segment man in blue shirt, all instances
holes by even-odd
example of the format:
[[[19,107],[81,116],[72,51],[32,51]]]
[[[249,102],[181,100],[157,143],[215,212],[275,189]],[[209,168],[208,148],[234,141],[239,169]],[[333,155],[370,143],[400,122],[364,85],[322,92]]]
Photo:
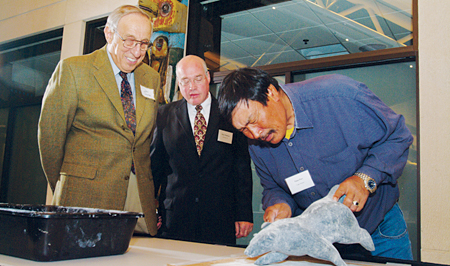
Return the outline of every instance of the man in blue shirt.
[[[345,196],[343,203],[353,211],[361,227],[366,229],[371,234],[376,249],[371,255],[412,260],[411,246],[404,219],[397,203],[399,196],[397,179],[401,174],[407,160],[409,147],[413,139],[404,121],[404,117],[395,113],[363,84],[342,75],[330,75],[281,86],[264,71],[254,68],[244,68],[233,71],[225,77],[219,91],[220,110],[222,115],[249,138],[249,150],[264,189],[262,202],[265,210],[264,220],[268,222],[299,215],[313,202],[325,196],[334,185],[341,184],[333,197],[336,201]]]

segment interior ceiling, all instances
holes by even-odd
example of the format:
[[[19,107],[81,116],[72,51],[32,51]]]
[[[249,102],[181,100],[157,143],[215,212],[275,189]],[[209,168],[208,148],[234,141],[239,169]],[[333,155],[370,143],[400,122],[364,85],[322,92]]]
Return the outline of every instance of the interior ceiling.
[[[222,20],[221,46],[220,53],[220,70],[228,70],[246,66],[257,66],[296,61],[336,55],[340,55],[387,48],[401,47],[412,43],[412,0],[293,0],[237,12],[220,16]]]

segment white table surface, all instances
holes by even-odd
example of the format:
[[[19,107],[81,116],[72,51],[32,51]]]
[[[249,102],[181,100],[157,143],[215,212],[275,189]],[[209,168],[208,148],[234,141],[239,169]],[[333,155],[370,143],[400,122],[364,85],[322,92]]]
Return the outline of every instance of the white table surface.
[[[169,264],[181,264],[208,261],[224,258],[244,255],[244,249],[240,248],[217,245],[212,245],[189,242],[146,237],[132,237],[129,248],[125,254],[119,255],[80,259],[49,262],[38,262],[0,254],[0,266],[16,266],[39,265],[55,265],[76,266],[80,265],[111,266],[141,265],[162,266]]]

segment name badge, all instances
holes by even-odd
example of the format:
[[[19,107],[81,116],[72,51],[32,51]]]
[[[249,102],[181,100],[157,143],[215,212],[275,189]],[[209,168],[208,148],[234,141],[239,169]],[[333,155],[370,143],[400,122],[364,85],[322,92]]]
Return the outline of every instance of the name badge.
[[[154,90],[152,89],[150,89],[141,85],[140,88],[141,88],[141,92],[143,96],[150,99],[155,100]]]
[[[222,130],[219,129],[218,134],[218,141],[223,142],[228,144],[232,144],[233,133],[231,132],[226,131]]]
[[[287,178],[285,180],[290,190],[292,195],[307,189],[311,187],[316,186],[315,185],[310,174],[308,170],[302,172]]]

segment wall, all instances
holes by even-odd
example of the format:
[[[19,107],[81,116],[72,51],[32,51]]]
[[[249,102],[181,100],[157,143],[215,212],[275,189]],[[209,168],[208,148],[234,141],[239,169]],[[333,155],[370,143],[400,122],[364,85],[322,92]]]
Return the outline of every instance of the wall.
[[[58,28],[64,27],[62,50],[61,58],[65,58],[76,55],[82,54],[84,39],[85,22],[98,18],[104,17],[117,7],[124,4],[129,4],[136,5],[139,0],[35,0],[31,1],[27,0],[0,0],[0,32],[2,33],[0,37],[0,43],[47,31]]]
[[[434,0],[418,0],[419,36],[419,83],[420,149],[421,225],[421,248],[422,261],[450,264],[450,177],[448,165],[450,158],[450,71],[449,63],[450,59],[449,51],[450,47],[450,16],[450,1]]]
[[[450,1],[434,0],[418,0],[419,24],[419,60],[418,65],[419,71],[420,153],[420,181],[422,261],[449,264],[450,258],[450,180],[446,165],[450,159],[450,92],[450,69],[449,65],[450,36],[449,32],[450,18]],[[105,16],[120,4],[137,4],[137,0],[37,0],[33,1],[25,0],[0,0],[0,43],[20,38],[64,26],[64,32],[61,58],[81,54],[84,37],[85,22],[94,19]]]

